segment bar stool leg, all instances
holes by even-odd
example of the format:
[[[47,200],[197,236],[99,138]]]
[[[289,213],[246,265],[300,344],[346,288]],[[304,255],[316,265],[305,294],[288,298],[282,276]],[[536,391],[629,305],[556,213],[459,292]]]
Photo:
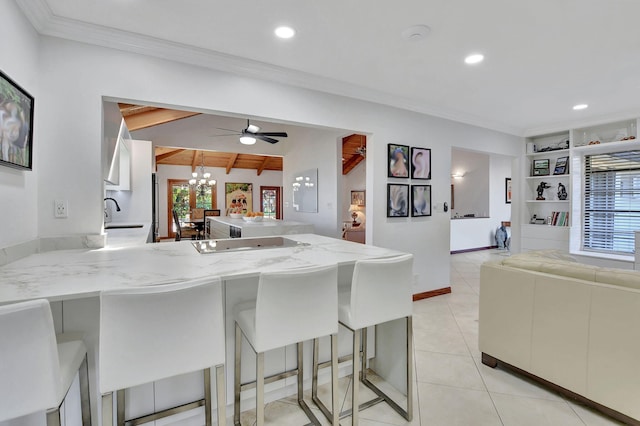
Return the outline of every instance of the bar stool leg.
[[[331,380],[332,394],[332,426],[338,426],[339,424],[340,407],[338,405],[338,397],[339,399],[338,390],[338,347],[337,334],[331,334],[331,362],[332,376]],[[314,366],[316,371],[315,373],[317,377],[317,361]],[[317,389],[317,380],[316,378],[315,383]]]
[[[256,426],[264,426],[264,353],[257,353],[256,356]]]
[[[235,329],[234,374],[234,426],[240,426],[240,414],[241,410],[240,403],[241,381],[241,362],[242,340],[242,331],[236,322]]]
[[[125,390],[124,389],[116,391],[116,400],[117,422],[117,426],[125,426]]]
[[[102,426],[113,426],[113,394],[114,393],[110,392],[102,395]]]
[[[90,394],[88,374],[88,366],[87,355],[85,355],[84,359],[80,367],[79,372],[79,376],[80,392],[81,402],[82,424],[84,426],[91,426]]]
[[[212,426],[212,412],[211,389],[211,370],[211,368],[204,369],[204,391],[205,413],[205,426]]]
[[[414,374],[413,370],[414,368],[413,335],[412,322],[412,316],[408,316],[406,319],[406,323],[407,331],[406,329],[407,341],[407,420],[412,422],[413,416],[413,394],[414,390],[413,388],[414,384],[413,380]]]
[[[216,368],[216,382],[217,404],[217,408],[218,426],[226,426],[226,393],[225,370],[225,365],[217,365]]]
[[[352,425],[355,426],[359,425],[359,381],[360,359],[359,355],[360,353],[360,336],[361,330],[353,330],[353,353],[352,384]]]

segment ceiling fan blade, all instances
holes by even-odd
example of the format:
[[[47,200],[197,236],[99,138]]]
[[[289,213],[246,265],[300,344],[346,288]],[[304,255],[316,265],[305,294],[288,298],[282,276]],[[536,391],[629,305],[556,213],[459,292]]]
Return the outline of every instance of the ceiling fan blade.
[[[273,144],[280,142],[277,140],[264,135],[265,134],[260,133],[256,134],[247,133],[247,134],[252,136],[263,141]]]
[[[221,128],[215,127],[215,129],[227,131],[231,132],[235,132],[235,134],[239,134],[240,132],[238,130],[232,129]]]
[[[285,132],[259,132],[261,133],[256,133],[258,134],[266,136],[279,137],[288,137],[288,134]]]
[[[209,137],[222,137],[235,136],[239,136],[242,134],[237,132],[236,133],[224,134],[209,135]]]

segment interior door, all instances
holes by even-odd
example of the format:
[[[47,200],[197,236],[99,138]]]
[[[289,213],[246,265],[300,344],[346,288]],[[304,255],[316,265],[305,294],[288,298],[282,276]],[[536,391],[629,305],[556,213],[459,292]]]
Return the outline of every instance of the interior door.
[[[282,219],[281,196],[281,187],[273,186],[260,186],[260,208],[263,213],[265,218]]]

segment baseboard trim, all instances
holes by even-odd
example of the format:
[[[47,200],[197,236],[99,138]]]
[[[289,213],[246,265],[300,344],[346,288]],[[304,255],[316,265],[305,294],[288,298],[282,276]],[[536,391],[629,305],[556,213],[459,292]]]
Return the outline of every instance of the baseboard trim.
[[[454,250],[450,251],[450,254],[457,254],[473,252],[478,251],[489,250],[499,248],[497,247],[499,246],[496,245],[492,246],[488,246],[475,248],[459,250]]]
[[[482,353],[482,363],[491,368],[494,368],[498,365],[502,366],[519,374],[538,382],[554,391],[570,398],[577,402],[595,409],[606,415],[623,423],[634,426],[640,426],[640,421],[596,402],[574,392],[526,371],[512,365],[504,362],[488,354]]]
[[[419,293],[413,295],[413,301],[417,301],[433,297],[451,293],[451,287],[446,287],[444,288],[438,289],[425,292]]]

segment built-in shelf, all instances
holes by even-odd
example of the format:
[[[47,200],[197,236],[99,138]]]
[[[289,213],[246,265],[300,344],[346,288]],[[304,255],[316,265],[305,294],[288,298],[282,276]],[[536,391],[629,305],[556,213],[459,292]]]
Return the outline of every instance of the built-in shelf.
[[[623,151],[627,149],[630,150],[638,149],[640,146],[640,142],[637,138],[633,140],[619,141],[589,145],[577,146],[573,148],[574,152],[582,153],[583,154],[590,153],[597,154],[611,152]]]
[[[568,199],[566,200],[526,200],[527,203],[568,203],[571,201]]]
[[[561,149],[557,150],[553,150],[540,152],[530,153],[526,156],[531,158],[544,156],[555,155],[565,153],[569,154],[570,150],[568,149]]]
[[[560,175],[554,175],[534,176],[529,176],[525,179],[532,180],[550,179],[567,178],[571,176],[568,174],[564,174]]]
[[[568,226],[559,226],[544,224],[523,224],[522,227],[525,228],[534,229],[539,230],[540,228],[553,229],[564,230],[568,230],[571,228]]]

